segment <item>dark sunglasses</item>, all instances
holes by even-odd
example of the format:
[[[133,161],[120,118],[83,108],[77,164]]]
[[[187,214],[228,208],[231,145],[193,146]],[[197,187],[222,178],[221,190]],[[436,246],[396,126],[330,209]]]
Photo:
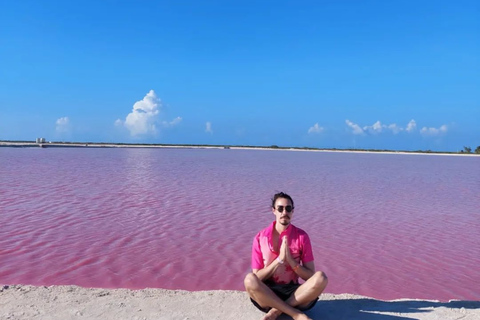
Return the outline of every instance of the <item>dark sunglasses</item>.
[[[284,206],[280,205],[275,208],[279,211],[277,212],[283,213],[284,208],[288,213],[292,212],[292,211],[294,208],[290,205]]]

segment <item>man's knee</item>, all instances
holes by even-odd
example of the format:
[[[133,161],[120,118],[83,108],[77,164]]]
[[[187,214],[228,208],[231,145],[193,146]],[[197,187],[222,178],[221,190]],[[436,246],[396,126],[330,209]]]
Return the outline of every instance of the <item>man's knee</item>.
[[[324,289],[328,283],[328,278],[324,272],[322,271],[318,271],[313,275],[314,281],[314,287],[320,289]]]
[[[253,273],[248,273],[245,278],[244,281],[245,288],[248,290],[255,290],[257,289],[259,285],[259,281],[260,281],[257,276]]]

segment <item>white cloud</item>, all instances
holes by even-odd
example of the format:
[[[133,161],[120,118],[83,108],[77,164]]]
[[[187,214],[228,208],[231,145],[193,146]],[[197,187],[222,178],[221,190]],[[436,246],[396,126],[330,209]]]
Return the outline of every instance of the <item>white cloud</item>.
[[[59,133],[65,133],[69,131],[70,131],[70,121],[68,117],[63,117],[56,120],[56,131]]]
[[[407,125],[406,129],[404,129],[408,132],[413,132],[416,128],[416,124],[415,120],[412,119]]]
[[[213,133],[212,126],[211,122],[206,122],[206,127],[205,132],[209,133]]]
[[[420,131],[421,134],[427,136],[436,136],[447,132],[448,130],[448,129],[447,125],[442,125],[441,127],[437,128],[432,127],[428,128],[427,127],[423,127]]]
[[[180,117],[176,117],[176,118],[169,122],[165,121],[162,122],[163,126],[166,127],[172,127],[178,124],[182,121],[182,118]]]
[[[387,130],[391,130],[393,134],[397,134],[402,131],[413,132],[416,128],[416,123],[413,119],[408,123],[406,128],[401,127],[394,123],[387,125],[383,124],[379,121],[375,122],[372,126],[364,126],[363,128],[356,124],[346,119],[346,124],[353,129],[353,134],[361,134],[365,133],[376,134],[383,132]]]
[[[159,124],[159,117],[162,106],[161,100],[157,96],[153,90],[150,90],[142,100],[138,101],[134,104],[131,112],[126,117],[125,122],[119,119],[115,121],[115,126],[123,126],[130,131],[131,136],[144,135],[155,135],[158,131],[157,125]],[[171,127],[180,123],[183,118],[178,117],[169,122],[167,120],[160,123],[165,127]]]
[[[364,132],[362,128],[358,125],[352,122],[347,119],[346,121],[345,121],[348,126],[353,130],[352,133],[356,135],[364,134]]]
[[[159,109],[161,108],[161,102],[153,90],[150,90],[145,97],[141,100],[136,102],[133,106],[132,112],[128,114],[123,124],[130,132],[132,136],[148,134],[154,134],[157,132],[156,123],[158,120]],[[118,120],[115,122],[118,123]]]
[[[380,123],[382,122],[378,121],[371,126],[364,126],[363,129],[365,131],[367,131],[371,133],[378,133],[382,132],[382,130],[385,126]]]
[[[315,125],[309,128],[308,132],[309,134],[314,133],[320,133],[324,131],[324,128],[319,126],[319,125],[317,122]]]
[[[404,129],[400,127],[395,124],[391,124],[388,126],[388,130],[389,128],[394,134],[398,134],[399,132],[403,130]]]

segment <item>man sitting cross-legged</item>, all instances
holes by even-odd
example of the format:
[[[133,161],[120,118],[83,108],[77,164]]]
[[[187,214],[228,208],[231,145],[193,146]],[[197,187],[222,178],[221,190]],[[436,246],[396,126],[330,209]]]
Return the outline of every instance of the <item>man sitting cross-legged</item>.
[[[314,260],[310,241],[307,233],[290,223],[294,212],[294,204],[292,198],[287,194],[282,192],[274,195],[272,202],[272,211],[275,216],[275,221],[269,226],[258,233],[254,239],[252,249],[252,273],[247,274],[244,281],[245,287],[254,305],[266,313],[263,320],[273,320],[283,313],[290,315],[295,320],[311,319],[303,311],[309,310],[316,304],[318,297],[327,286],[328,280],[324,272],[319,271],[315,272]],[[299,277],[306,281],[302,284],[298,284]]]

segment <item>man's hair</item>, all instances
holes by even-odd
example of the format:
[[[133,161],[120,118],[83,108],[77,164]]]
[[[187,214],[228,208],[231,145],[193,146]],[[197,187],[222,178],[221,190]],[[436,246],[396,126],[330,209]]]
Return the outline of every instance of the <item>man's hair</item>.
[[[275,204],[277,199],[279,198],[283,198],[287,199],[291,202],[292,206],[293,207],[294,207],[294,203],[293,200],[290,195],[287,194],[283,192],[279,192],[274,195],[272,199],[272,208],[275,208]]]

